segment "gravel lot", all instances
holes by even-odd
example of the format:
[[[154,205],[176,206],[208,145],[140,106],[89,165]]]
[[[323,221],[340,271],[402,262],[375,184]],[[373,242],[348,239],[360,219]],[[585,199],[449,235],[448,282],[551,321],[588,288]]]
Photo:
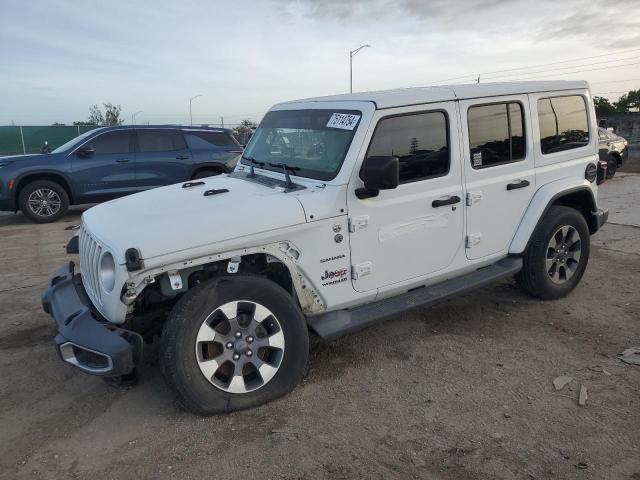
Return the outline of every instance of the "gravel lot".
[[[79,222],[80,209],[73,210],[64,221],[49,225],[31,225],[20,215],[0,216],[0,326],[0,478],[263,478],[399,478],[420,477],[434,479],[640,479],[640,367],[621,363],[615,356],[627,347],[640,346],[640,211],[640,174],[618,174],[601,189],[601,199],[611,210],[610,222],[592,240],[595,247],[582,284],[567,298],[553,302],[536,301],[520,293],[509,280],[437,306],[402,315],[384,324],[330,343],[313,342],[310,371],[304,383],[287,397],[254,410],[204,419],[179,411],[162,382],[153,348],[147,349],[140,383],[131,389],[115,389],[60,362],[52,342],[54,323],[41,310],[39,298],[49,275],[68,258],[63,249],[71,234],[66,228]],[[559,375],[570,375],[575,379],[560,392],[555,392],[551,381]],[[581,408],[576,401],[582,383],[588,390],[587,406]],[[633,159],[628,170],[639,172],[640,158]]]

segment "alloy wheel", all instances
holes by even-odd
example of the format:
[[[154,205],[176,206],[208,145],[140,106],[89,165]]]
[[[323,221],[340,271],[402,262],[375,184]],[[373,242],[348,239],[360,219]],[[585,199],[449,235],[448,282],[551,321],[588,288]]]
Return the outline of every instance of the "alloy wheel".
[[[256,390],[264,386],[275,376],[282,362],[285,346],[284,335],[279,321],[271,311],[261,304],[250,301],[233,301],[216,308],[203,322],[196,336],[196,357],[200,370],[207,380],[216,387],[226,392],[240,394]]]
[[[551,281],[557,284],[563,284],[571,279],[579,266],[581,254],[581,239],[577,230],[573,226],[566,225],[558,228],[551,238],[547,246],[546,265],[546,270]]]
[[[42,217],[50,217],[56,214],[60,211],[62,203],[60,196],[56,191],[48,188],[38,188],[31,193],[28,198],[28,205],[30,210],[36,215]]]

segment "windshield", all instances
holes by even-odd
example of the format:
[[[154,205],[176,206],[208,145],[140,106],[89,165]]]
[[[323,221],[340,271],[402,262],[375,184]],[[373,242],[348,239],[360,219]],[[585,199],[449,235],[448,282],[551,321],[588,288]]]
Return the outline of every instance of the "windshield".
[[[59,147],[53,150],[51,153],[55,154],[64,152],[70,149],[77,144],[86,138],[96,130],[94,129],[82,134],[70,140]]]
[[[362,113],[356,110],[309,110],[272,111],[267,113],[254,134],[243,155],[242,164],[251,165],[250,159],[264,163],[260,168],[281,172],[282,166],[275,167],[268,164],[280,165],[284,164],[295,169],[294,175],[321,180],[331,180],[336,176],[343,162],[354,135]]]

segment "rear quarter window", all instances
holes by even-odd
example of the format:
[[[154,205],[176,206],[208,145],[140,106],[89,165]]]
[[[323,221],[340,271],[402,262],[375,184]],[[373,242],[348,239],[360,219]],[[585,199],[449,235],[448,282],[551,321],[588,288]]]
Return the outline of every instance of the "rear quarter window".
[[[225,147],[239,147],[238,143],[233,139],[231,135],[225,132],[192,131],[183,131],[187,143],[191,149],[207,149]]]
[[[543,98],[539,98],[537,106],[538,112],[541,150],[543,154],[549,154],[587,146],[590,138],[586,102],[584,97],[579,95],[573,95]]]

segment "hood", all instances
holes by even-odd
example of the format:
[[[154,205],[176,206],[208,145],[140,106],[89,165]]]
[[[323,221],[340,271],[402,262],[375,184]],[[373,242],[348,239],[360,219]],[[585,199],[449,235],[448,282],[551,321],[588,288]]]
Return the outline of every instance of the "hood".
[[[299,201],[289,193],[245,180],[224,175],[200,180],[205,184],[183,189],[182,183],[150,190],[105,203],[87,210],[83,215],[83,222],[90,233],[112,250],[118,262],[124,264],[124,252],[129,248],[137,248],[145,259],[213,244],[235,238],[296,225],[306,222],[304,211]],[[205,191],[227,189],[228,192],[204,196]]]

